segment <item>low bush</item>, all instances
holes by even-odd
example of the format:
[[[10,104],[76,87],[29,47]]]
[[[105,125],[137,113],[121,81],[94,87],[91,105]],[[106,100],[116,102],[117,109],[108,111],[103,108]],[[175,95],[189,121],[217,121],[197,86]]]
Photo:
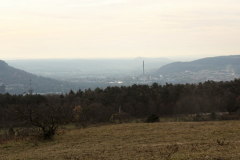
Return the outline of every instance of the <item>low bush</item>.
[[[212,112],[210,116],[211,120],[216,120],[217,118],[217,114],[214,112]]]
[[[150,115],[148,118],[147,118],[145,122],[147,123],[151,123],[158,122],[160,121],[158,116],[155,114]]]
[[[204,117],[199,114],[197,114],[196,117],[193,118],[193,121],[205,121],[205,119],[203,118]]]

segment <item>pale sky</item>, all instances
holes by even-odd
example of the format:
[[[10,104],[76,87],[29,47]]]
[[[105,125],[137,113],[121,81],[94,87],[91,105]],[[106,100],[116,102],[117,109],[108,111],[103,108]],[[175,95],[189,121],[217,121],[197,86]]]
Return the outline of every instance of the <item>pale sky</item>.
[[[161,57],[185,55],[205,55],[209,56],[230,55],[240,54],[240,0],[0,0],[0,59],[27,59],[50,58],[117,58],[136,57],[140,56],[145,57]]]

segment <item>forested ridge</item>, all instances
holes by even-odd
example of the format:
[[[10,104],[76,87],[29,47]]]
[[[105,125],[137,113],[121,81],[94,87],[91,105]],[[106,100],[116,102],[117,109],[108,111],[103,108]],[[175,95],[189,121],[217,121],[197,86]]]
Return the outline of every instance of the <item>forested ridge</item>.
[[[79,121],[104,122],[109,121],[112,115],[118,113],[120,105],[122,111],[129,114],[135,118],[144,118],[154,113],[159,116],[171,115],[193,114],[218,112],[236,112],[240,106],[240,79],[236,79],[229,82],[222,82],[206,81],[205,83],[193,84],[172,84],[160,85],[154,82],[151,86],[145,85],[134,85],[127,87],[124,86],[120,87],[108,87],[104,89],[97,88],[94,90],[89,89],[84,91],[79,90],[79,91],[75,93],[71,90],[67,95],[27,95],[26,96],[20,95],[11,95],[7,93],[3,95],[0,95],[0,105],[1,125],[3,126],[7,124],[15,124],[16,120],[16,116],[14,116],[13,112],[9,112],[9,106],[22,106],[23,111],[29,109],[30,106],[34,111],[34,107],[43,104],[46,109],[49,109],[45,106],[57,106],[61,108],[65,108],[65,113],[68,113],[68,116]],[[38,112],[42,112],[38,108]]]

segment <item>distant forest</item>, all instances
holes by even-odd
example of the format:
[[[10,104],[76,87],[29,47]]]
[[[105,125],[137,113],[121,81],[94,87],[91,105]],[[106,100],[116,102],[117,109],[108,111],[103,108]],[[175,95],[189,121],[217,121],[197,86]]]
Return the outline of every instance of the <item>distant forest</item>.
[[[240,79],[236,79],[229,82],[221,82],[207,81],[203,83],[193,84],[170,84],[160,85],[154,82],[151,86],[147,85],[137,85],[117,87],[108,87],[105,89],[96,88],[95,90],[88,89],[84,91],[79,90],[75,93],[71,90],[68,94],[62,95],[44,95],[46,96],[38,95],[11,95],[7,93],[3,95],[0,94],[0,105],[1,125],[3,128],[5,124],[13,125],[18,123],[18,122],[14,113],[9,111],[11,106],[20,106],[26,110],[30,108],[34,109],[34,106],[38,106],[42,104],[54,105],[62,108],[64,107],[68,109],[68,113],[73,119],[76,118],[74,115],[77,111],[77,121],[105,122],[109,121],[113,114],[118,113],[121,105],[121,110],[135,118],[144,118],[154,113],[159,116],[169,116],[187,114],[191,114],[219,112],[235,112],[239,110],[240,104]],[[36,112],[41,112],[41,110],[37,110]],[[30,113],[34,113],[32,109]]]

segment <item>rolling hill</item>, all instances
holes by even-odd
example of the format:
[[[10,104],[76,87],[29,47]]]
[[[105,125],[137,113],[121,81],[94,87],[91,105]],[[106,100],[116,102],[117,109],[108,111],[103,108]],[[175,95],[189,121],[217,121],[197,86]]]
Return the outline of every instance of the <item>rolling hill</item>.
[[[171,74],[175,73],[188,71],[197,72],[203,70],[214,70],[219,71],[229,69],[234,69],[235,73],[239,74],[240,72],[240,55],[236,55],[232,56],[224,56],[205,58],[201,59],[192,61],[190,62],[174,62],[163,66],[157,70],[156,70],[155,74]]]

